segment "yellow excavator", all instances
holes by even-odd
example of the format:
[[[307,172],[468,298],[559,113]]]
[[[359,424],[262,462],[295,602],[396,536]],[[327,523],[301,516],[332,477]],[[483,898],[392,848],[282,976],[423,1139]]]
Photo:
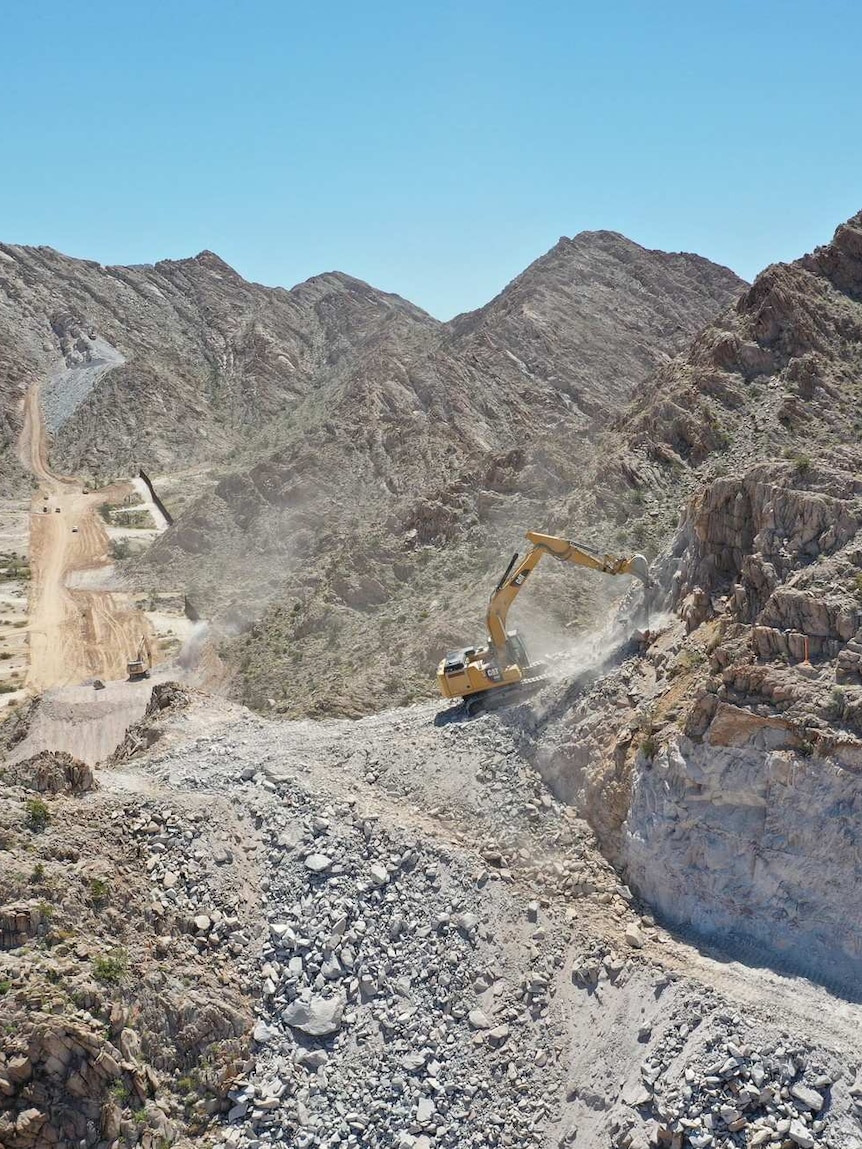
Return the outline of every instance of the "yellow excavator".
[[[531,664],[523,641],[516,631],[506,631],[506,620],[509,609],[531,572],[545,555],[611,575],[631,574],[650,587],[647,559],[643,555],[617,556],[597,552],[586,546],[535,531],[528,531],[526,537],[533,546],[520,562],[516,552],[490,597],[486,618],[488,634],[487,646],[466,648],[448,653],[439,664],[437,678],[443,698],[464,700],[468,713],[476,713],[491,701],[503,703],[506,696],[541,680],[542,664]]]
[[[150,670],[152,663],[152,652],[146,635],[142,635],[135,657],[127,662],[128,681],[136,681],[150,677]]]

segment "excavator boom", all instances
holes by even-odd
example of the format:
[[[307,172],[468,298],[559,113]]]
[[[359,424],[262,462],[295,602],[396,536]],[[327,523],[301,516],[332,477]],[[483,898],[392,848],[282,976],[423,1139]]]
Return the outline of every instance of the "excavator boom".
[[[546,553],[561,560],[612,575],[632,574],[649,587],[648,563],[643,555],[617,556],[608,553],[602,554],[586,546],[557,537],[529,530],[525,537],[534,545],[518,566],[512,562],[490,598],[486,621],[491,643],[500,650],[505,649],[507,642],[506,619],[511,606],[529,575]]]

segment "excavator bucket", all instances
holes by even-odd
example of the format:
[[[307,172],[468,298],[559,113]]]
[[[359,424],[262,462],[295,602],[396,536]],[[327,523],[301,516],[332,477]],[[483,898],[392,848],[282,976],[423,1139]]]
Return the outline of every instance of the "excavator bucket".
[[[652,584],[649,575],[649,568],[647,560],[644,555],[640,554],[632,555],[630,573],[644,583],[645,587],[649,588]]]

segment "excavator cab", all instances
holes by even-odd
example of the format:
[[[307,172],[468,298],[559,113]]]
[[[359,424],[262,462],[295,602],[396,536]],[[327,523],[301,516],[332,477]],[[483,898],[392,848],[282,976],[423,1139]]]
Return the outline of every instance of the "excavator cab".
[[[530,667],[529,659],[524,643],[516,631],[509,631],[502,658],[489,637],[487,646],[480,649],[473,647],[449,652],[438,666],[438,683],[443,697],[452,699],[484,694],[498,687],[518,684],[523,681],[525,673]]]

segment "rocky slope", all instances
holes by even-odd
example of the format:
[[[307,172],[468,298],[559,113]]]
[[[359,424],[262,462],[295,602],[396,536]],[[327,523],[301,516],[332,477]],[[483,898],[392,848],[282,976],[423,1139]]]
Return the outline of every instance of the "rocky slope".
[[[17,762],[0,799],[0,901],[3,926],[21,931],[11,948],[0,948],[0,1139],[10,1148],[128,1145],[302,1146],[311,1149],[361,1144],[384,1149],[582,1145],[596,1149],[776,1145],[857,1149],[860,1138],[859,1005],[836,1002],[812,984],[707,958],[654,921],[597,851],[589,827],[550,794],[522,754],[523,734],[513,715],[439,723],[435,705],[415,706],[354,721],[272,722],[220,700],[159,687],[148,730],[110,766],[68,773],[62,763]]]
[[[859,366],[862,349],[862,215],[839,228],[832,243],[791,265],[768,268],[732,310],[699,336],[688,353],[660,370],[651,395],[643,395],[611,465],[621,475],[648,477],[656,504],[690,494],[680,524],[657,567],[672,616],[641,655],[623,647],[611,673],[568,685],[534,720],[535,750],[547,778],[590,817],[607,853],[665,918],[740,947],[740,952],[790,966],[856,993],[862,974],[860,867],[856,829],[862,749],[862,453],[859,448]]]
[[[562,240],[483,309],[442,325],[412,305],[335,272],[285,291],[247,283],[211,253],[149,267],[111,268],[66,258],[51,250],[0,246],[0,406],[4,410],[7,473],[21,389],[40,378],[57,469],[99,477],[143,467],[168,473],[165,494],[180,519],[135,572],[143,587],[165,582],[185,587],[222,635],[246,631],[271,603],[271,611],[230,654],[238,692],[259,704],[272,696],[280,709],[361,710],[423,691],[440,646],[466,638],[463,627],[480,628],[485,583],[525,527],[548,521],[554,501],[576,486],[596,428],[615,413],[655,364],[675,352],[743,286],[734,274],[694,255],[646,251],[618,234],[597,231]],[[414,620],[412,641],[393,644],[391,636],[407,616]]]
[[[619,236],[599,233],[561,242],[481,312],[460,317],[410,353],[399,336],[383,331],[303,409],[302,431],[276,453],[224,479],[185,513],[142,564],[141,578],[181,577],[210,616],[244,631],[269,602],[268,612],[228,654],[239,671],[238,692],[259,706],[269,698],[287,712],[357,712],[424,693],[439,650],[481,631],[485,588],[528,525],[550,521],[559,498],[577,486],[595,434],[660,356],[676,350],[698,321],[732,296],[740,284],[731,274],[695,257],[647,252]],[[572,580],[573,592],[557,606],[571,618],[583,584]]]

